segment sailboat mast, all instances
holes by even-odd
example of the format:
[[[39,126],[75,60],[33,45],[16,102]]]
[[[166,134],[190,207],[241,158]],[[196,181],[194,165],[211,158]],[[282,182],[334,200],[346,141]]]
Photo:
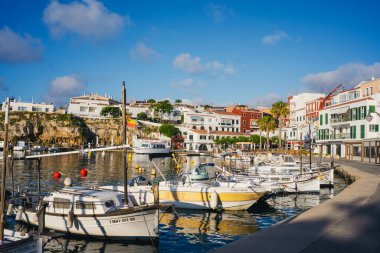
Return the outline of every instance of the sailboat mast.
[[[4,123],[4,136],[3,157],[3,164],[2,175],[1,190],[1,194],[0,215],[0,241],[4,241],[4,216],[5,202],[6,204],[5,198],[5,194],[6,188],[5,190],[6,180],[6,174],[8,155],[8,145],[9,117],[9,113],[10,101],[8,97],[6,100],[5,120]]]
[[[125,83],[123,80],[122,91],[122,135],[123,145],[127,145],[127,131],[126,110],[126,92]],[[127,154],[127,150],[125,147],[123,150],[123,166],[124,194],[124,204],[127,205],[129,204],[128,197],[128,175],[127,177],[128,169]]]

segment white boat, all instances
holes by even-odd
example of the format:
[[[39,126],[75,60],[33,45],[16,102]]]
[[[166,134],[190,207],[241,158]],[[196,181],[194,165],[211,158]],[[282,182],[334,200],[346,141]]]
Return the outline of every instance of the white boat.
[[[16,231],[8,229],[4,229],[4,239],[0,245],[0,252],[5,253],[14,253],[18,252],[27,253],[38,253],[42,252],[42,248],[41,245],[38,240],[37,240],[31,236],[27,233],[23,233]]]
[[[189,209],[214,210],[218,209],[233,210],[246,210],[259,200],[259,199],[269,191],[263,187],[243,184],[233,184],[229,185],[216,181],[212,182],[207,175],[206,167],[212,164],[202,164],[194,169],[189,173],[180,174],[177,179],[159,182],[159,197],[160,203],[171,204],[178,208]],[[132,196],[138,202],[147,203],[151,203],[154,198],[151,190],[151,186],[141,186],[137,185],[128,187],[128,194]],[[103,186],[102,189],[111,189],[123,191],[123,187]],[[159,170],[156,165],[156,170]]]
[[[29,145],[25,143],[27,142],[23,141],[18,141],[16,145],[13,146],[13,150],[16,151],[24,151],[28,149],[29,149]]]
[[[70,234],[95,237],[108,238],[121,238],[125,239],[140,238],[157,238],[159,222],[158,205],[142,205],[124,206],[123,199],[124,193],[107,190],[91,189],[84,187],[66,187],[59,191],[53,192],[49,195],[43,198],[43,205],[38,205],[31,209],[27,209],[22,213],[21,220],[36,226],[43,219],[46,228]],[[44,213],[41,208],[45,208],[45,215]],[[42,218],[36,215],[44,216]]]
[[[170,151],[170,143],[164,141],[147,139],[140,139],[134,138],[133,141],[133,149],[135,153],[140,154],[168,154]]]
[[[256,166],[249,168],[246,172],[253,174],[282,174],[297,175],[301,174],[300,164],[296,162],[292,156],[288,155],[282,155],[273,157],[270,158],[272,159],[268,162],[261,162]],[[317,166],[314,162],[310,168],[310,164],[304,164],[302,168],[303,173],[307,174],[311,174],[319,177],[321,186],[334,186],[334,169],[330,168],[329,165],[321,165]]]
[[[33,146],[31,149],[31,152],[43,152],[48,151],[48,147],[43,146],[39,145],[35,145],[37,146]]]

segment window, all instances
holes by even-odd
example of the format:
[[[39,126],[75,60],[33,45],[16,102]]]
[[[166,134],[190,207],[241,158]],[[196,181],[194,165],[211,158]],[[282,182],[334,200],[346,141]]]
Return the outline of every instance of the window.
[[[370,95],[373,95],[373,87],[370,87]]]
[[[243,117],[246,117],[246,113],[243,113]]]
[[[207,139],[205,135],[200,135],[200,140],[207,140]]]
[[[96,108],[94,107],[89,107],[89,112],[90,112],[94,113],[96,110]]]
[[[32,111],[37,112],[42,112],[42,108],[40,107],[34,107],[33,105],[32,110]]]
[[[246,120],[243,120],[243,124],[245,127],[246,123]]]
[[[252,118],[254,118],[254,114],[252,112],[251,117]]]
[[[350,129],[350,138],[352,139],[356,139],[356,126],[351,126]]]
[[[374,113],[375,111],[375,106],[374,105],[370,105],[369,107],[369,111],[370,113]]]
[[[189,140],[193,140],[193,135],[189,135]]]
[[[45,108],[45,112],[49,112],[49,108]]]
[[[239,124],[239,120],[236,120],[236,124]]]
[[[18,107],[18,111],[27,111],[27,107]]]
[[[94,210],[96,209],[96,205],[92,202],[78,201],[80,200],[76,201],[76,209],[87,209]],[[108,200],[106,203],[109,202]],[[113,202],[112,199],[111,201]]]
[[[321,113],[319,121],[320,125],[323,125],[323,115]]]
[[[328,114],[326,112],[325,117],[325,124],[328,124]]]
[[[87,111],[87,107],[81,106],[80,107],[80,112],[86,112]]]
[[[365,119],[366,115],[366,106],[362,106],[361,109],[361,119]]]
[[[71,207],[71,201],[69,199],[61,198],[54,198],[53,203],[53,208],[62,209],[70,209]]]
[[[369,132],[378,132],[379,130],[379,125],[377,124],[370,124],[369,127]]]

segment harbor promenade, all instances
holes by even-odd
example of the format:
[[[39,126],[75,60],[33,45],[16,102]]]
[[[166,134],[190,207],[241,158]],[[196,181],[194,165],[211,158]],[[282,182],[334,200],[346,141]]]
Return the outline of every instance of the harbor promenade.
[[[253,234],[217,249],[211,252],[225,253],[234,252],[244,253],[242,252],[279,252],[283,253],[292,252],[303,252],[314,253],[321,252],[325,253],[334,252],[367,252],[380,252],[380,166],[342,160],[336,163],[343,165],[343,172],[348,174],[356,180],[343,191],[333,198],[295,217],[288,219],[269,228]]]

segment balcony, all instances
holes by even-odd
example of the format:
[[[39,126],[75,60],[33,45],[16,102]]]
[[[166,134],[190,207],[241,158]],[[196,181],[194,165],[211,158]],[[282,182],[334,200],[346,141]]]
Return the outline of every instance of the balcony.
[[[348,118],[331,118],[330,120],[331,124],[341,123],[348,122],[351,120]]]
[[[350,139],[350,133],[338,133],[333,135],[334,139],[333,137],[334,141],[336,139]]]

